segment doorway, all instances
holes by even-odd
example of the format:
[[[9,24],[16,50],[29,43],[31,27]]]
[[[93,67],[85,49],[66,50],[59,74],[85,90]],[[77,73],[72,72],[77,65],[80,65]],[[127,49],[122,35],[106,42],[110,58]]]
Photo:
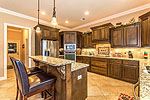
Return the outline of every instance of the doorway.
[[[10,56],[20,60],[24,63],[26,67],[31,67],[31,59],[29,59],[29,56],[31,56],[31,28],[21,26],[10,24],[5,23],[4,26],[4,79],[7,79],[7,70],[12,69],[12,65],[10,60],[9,57]]]

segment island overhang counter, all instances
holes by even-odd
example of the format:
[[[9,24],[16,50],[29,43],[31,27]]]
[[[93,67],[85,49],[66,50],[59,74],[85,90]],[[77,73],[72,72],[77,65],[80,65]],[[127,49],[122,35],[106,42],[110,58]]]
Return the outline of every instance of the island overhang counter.
[[[85,100],[87,97],[87,67],[89,66],[88,64],[78,63],[74,62],[74,61],[62,59],[58,58],[42,56],[30,56],[29,58],[33,59],[33,62],[34,60],[36,66],[40,67],[44,72],[49,73],[55,76],[56,76],[57,80],[55,86],[56,90],[55,92],[55,96],[56,100]]]

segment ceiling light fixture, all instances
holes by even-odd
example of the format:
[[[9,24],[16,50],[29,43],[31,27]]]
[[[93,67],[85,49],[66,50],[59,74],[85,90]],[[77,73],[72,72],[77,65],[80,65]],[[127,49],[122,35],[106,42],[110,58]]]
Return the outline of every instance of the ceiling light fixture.
[[[65,23],[69,23],[69,21],[65,21]]]
[[[56,17],[56,9],[55,4],[55,0],[54,0],[54,4],[53,13],[51,24],[55,26],[58,25]]]
[[[46,14],[43,10],[41,13],[42,15],[46,15]]]
[[[89,15],[89,12],[87,11],[86,10],[85,15]]]
[[[39,24],[39,14],[40,8],[39,7],[40,3],[39,0],[38,1],[38,24],[36,30],[37,33],[40,33],[41,32]]]

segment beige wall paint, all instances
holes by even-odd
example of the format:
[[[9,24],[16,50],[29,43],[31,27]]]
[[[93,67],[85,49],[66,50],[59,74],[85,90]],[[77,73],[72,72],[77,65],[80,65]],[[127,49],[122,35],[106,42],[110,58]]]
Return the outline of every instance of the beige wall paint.
[[[137,22],[139,20],[138,17],[143,14],[149,11],[150,11],[150,9],[146,9],[146,10],[141,11],[130,14],[120,17],[116,18],[106,21],[99,23],[96,24],[91,26],[86,27],[79,29],[76,30],[79,31],[83,31],[81,32],[91,31],[90,28],[91,27],[97,26],[100,25],[107,23],[112,23],[114,25],[119,22],[126,23],[127,23],[131,20],[130,19],[134,17]]]

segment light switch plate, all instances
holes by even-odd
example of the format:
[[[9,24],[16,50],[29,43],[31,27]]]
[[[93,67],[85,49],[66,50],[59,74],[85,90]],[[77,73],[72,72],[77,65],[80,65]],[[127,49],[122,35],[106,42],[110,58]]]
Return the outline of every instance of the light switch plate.
[[[82,75],[79,75],[78,78],[78,80],[82,79]]]

